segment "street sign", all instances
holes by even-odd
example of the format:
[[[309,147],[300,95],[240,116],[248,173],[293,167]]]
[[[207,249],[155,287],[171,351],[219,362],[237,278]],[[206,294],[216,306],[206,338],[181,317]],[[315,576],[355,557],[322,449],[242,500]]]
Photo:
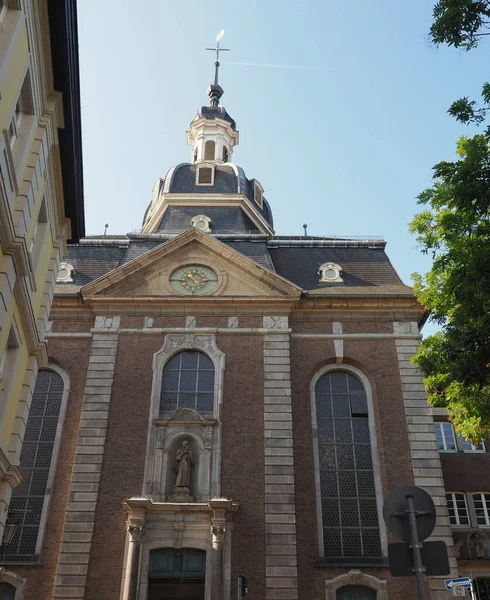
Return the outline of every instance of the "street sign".
[[[468,588],[462,587],[454,587],[452,591],[453,592],[453,596],[464,597],[466,597],[466,592],[464,591]]]
[[[409,520],[407,517],[407,496],[412,496],[414,501],[416,512],[417,510],[416,521],[419,541],[422,541],[429,537],[435,527],[436,519],[436,514],[434,502],[428,493],[421,488],[415,487],[402,487],[391,492],[384,502],[383,511],[383,517],[386,525],[390,532],[397,538],[406,542],[411,542]]]
[[[450,591],[457,587],[466,588],[471,588],[471,579],[467,577],[462,578],[452,579],[445,580],[446,590]]]
[[[430,576],[441,576],[450,574],[450,569],[446,545],[443,541],[436,541],[432,542],[424,542],[421,551],[422,563],[425,568],[425,575]],[[392,576],[411,576],[415,575],[413,553],[408,543],[390,543],[388,546],[388,553],[390,572]]]

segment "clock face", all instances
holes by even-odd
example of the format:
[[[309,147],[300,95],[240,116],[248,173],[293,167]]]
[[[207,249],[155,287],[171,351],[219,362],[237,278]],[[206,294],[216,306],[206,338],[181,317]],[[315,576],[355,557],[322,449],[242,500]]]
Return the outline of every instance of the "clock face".
[[[201,265],[187,265],[176,269],[170,276],[170,284],[173,290],[182,295],[203,295],[211,293],[216,289],[218,282],[218,277],[215,271],[209,267]]]

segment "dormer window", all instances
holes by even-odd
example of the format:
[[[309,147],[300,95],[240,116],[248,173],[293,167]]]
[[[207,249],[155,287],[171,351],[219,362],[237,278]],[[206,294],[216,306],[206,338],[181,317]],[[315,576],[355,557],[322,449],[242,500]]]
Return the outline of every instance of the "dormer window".
[[[224,146],[223,148],[222,159],[224,163],[225,163],[229,161],[229,154],[228,149]]]
[[[318,273],[320,276],[319,282],[325,282],[332,283],[343,282],[343,279],[341,277],[342,269],[337,263],[328,262],[320,266]]]
[[[211,219],[205,215],[199,214],[201,215],[197,215],[191,219],[191,225],[196,228],[203,232],[209,233],[211,230],[210,225]]]
[[[60,265],[56,281],[64,283],[69,282],[74,282],[72,277],[75,271],[74,267],[70,263],[66,262],[61,262]]]
[[[210,186],[214,185],[214,167],[202,166],[197,169],[196,185],[206,185]]]
[[[215,160],[215,142],[210,140],[207,140],[205,144],[204,160],[211,160],[211,161]]]
[[[262,209],[263,207],[263,189],[259,182],[255,181],[254,184],[254,199],[257,205]]]

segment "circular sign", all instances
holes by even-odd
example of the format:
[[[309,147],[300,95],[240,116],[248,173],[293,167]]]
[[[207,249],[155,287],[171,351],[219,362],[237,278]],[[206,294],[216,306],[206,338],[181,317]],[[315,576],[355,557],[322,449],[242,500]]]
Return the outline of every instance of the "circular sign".
[[[411,540],[408,513],[408,497],[413,497],[416,511],[419,513],[416,518],[419,541],[422,541],[429,537],[434,529],[436,522],[436,512],[434,503],[430,495],[424,489],[417,487],[407,487],[399,488],[391,492],[386,499],[383,506],[383,517],[388,530],[398,539],[408,542]]]

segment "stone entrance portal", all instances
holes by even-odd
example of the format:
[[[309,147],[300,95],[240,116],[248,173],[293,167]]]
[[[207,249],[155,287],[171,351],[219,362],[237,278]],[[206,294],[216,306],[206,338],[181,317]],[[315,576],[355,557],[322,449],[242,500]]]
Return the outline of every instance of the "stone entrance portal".
[[[149,600],[204,600],[205,580],[205,552],[201,550],[189,549],[167,549],[152,550],[150,554],[149,587]]]

